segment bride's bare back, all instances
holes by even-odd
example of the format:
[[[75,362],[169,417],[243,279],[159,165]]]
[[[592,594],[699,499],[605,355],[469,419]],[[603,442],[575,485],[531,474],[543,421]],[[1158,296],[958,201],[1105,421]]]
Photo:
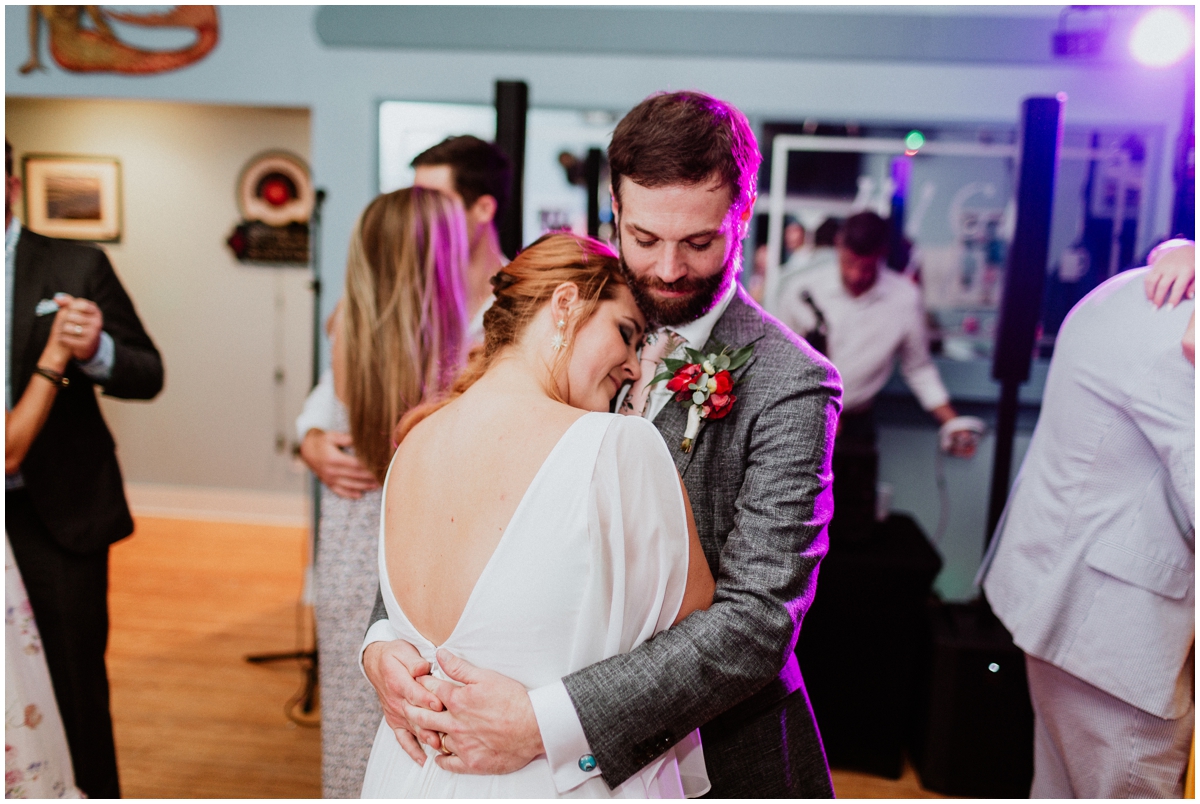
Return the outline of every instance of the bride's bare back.
[[[556,402],[547,397],[494,393],[486,377],[463,395],[416,426],[397,449],[388,484],[385,505],[386,570],[396,599],[414,627],[436,646],[444,643],[452,633],[477,582],[520,503],[545,460],[568,429],[586,411]]]
[[[640,370],[636,351],[645,323],[627,286],[614,285],[611,298],[599,302],[586,320],[570,331],[565,325],[579,303],[579,285],[563,281],[512,342],[494,355],[485,372],[459,396],[409,430],[395,454],[385,492],[383,531],[387,576],[394,596],[410,625],[433,645],[441,645],[451,637],[477,583],[542,465],[572,425],[589,411],[606,412],[622,383],[636,379]],[[687,586],[679,617],[711,603],[713,584],[684,494],[688,522],[689,556]],[[570,359],[557,377],[552,370],[566,339],[571,343]],[[568,237],[566,263],[578,256],[578,243]],[[567,399],[570,405],[555,401],[554,395]]]

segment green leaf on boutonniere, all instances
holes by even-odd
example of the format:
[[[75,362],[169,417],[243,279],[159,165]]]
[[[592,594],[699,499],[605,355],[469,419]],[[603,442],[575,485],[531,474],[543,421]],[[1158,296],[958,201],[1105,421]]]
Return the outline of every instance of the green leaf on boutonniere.
[[[708,359],[706,355],[696,350],[689,347],[685,347],[685,352],[689,358],[689,359],[685,364],[689,363],[702,364]]]
[[[729,361],[728,370],[733,371],[745,364],[752,354],[754,346],[750,346],[746,346],[733,352],[728,355]]]
[[[689,361],[676,358],[664,358],[663,363],[672,374],[690,363]]]
[[[669,380],[674,377],[676,371],[669,370],[661,372],[652,378],[649,384],[652,385],[656,384],[660,382]]]

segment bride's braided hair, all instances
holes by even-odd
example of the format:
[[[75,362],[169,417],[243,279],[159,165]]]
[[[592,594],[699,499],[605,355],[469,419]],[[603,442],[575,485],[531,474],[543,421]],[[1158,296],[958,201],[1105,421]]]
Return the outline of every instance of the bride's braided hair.
[[[574,332],[592,316],[600,302],[613,298],[616,286],[626,285],[617,255],[609,246],[598,240],[566,233],[551,233],[543,236],[527,247],[507,266],[491,278],[495,300],[483,316],[484,342],[471,350],[466,365],[456,377],[444,397],[413,408],[400,421],[392,438],[397,445],[416,424],[463,393],[488,371],[502,352],[519,341],[531,321],[560,285],[573,282],[579,290],[579,305],[566,330],[567,347],[559,352],[550,371],[556,378],[570,360],[574,342]],[[549,393],[558,399],[557,387],[550,386]]]

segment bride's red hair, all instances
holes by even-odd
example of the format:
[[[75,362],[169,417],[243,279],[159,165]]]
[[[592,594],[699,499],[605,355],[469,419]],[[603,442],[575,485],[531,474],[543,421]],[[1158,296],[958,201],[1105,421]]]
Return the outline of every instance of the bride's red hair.
[[[560,351],[551,373],[556,377],[569,361],[574,341],[573,332],[593,315],[600,302],[614,297],[615,287],[626,285],[616,253],[606,244],[593,238],[564,233],[552,233],[539,238],[492,278],[495,299],[483,316],[485,342],[471,350],[466,365],[456,377],[445,396],[414,407],[402,417],[394,432],[393,441],[398,445],[419,422],[463,393],[487,372],[504,349],[518,342],[535,315],[551,298],[555,290],[564,283],[573,283],[578,287],[580,307],[567,334],[568,348]]]

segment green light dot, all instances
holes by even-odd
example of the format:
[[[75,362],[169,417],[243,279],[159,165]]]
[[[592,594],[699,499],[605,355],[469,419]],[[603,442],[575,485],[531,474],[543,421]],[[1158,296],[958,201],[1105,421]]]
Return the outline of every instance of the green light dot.
[[[909,132],[905,139],[906,147],[910,150],[916,150],[922,147],[925,142],[925,138],[921,132],[916,130]]]

